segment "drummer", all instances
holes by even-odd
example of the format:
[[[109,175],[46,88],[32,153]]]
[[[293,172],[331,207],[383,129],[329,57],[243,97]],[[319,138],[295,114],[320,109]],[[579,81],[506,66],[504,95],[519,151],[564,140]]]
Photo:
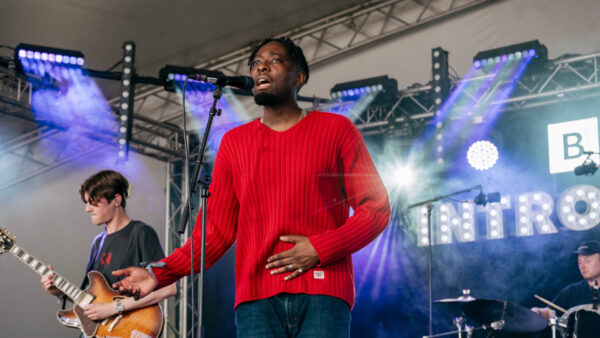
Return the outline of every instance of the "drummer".
[[[568,285],[562,289],[554,299],[553,303],[565,309],[568,309],[580,305],[593,303],[593,289],[595,281],[600,286],[600,242],[594,241],[586,241],[581,244],[575,252],[578,256],[578,264],[583,280]],[[552,316],[553,312],[550,308],[534,308],[530,309],[548,319]]]

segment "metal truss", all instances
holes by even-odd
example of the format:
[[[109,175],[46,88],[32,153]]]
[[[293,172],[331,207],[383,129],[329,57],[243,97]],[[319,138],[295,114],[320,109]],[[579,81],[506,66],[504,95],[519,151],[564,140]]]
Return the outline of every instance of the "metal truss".
[[[314,69],[320,65],[361,49],[368,47],[386,39],[405,33],[431,23],[450,18],[459,13],[475,9],[484,5],[493,3],[498,0],[389,0],[387,1],[367,1],[363,3],[288,31],[278,35],[288,37],[302,48],[310,66]],[[199,64],[195,67],[221,71],[227,75],[244,75],[248,73],[247,60],[256,43],[254,43],[235,51]],[[151,86],[142,86],[136,91],[135,100],[144,100],[149,97],[166,96],[164,89]],[[115,98],[110,102],[116,102],[119,98]]]
[[[86,155],[104,148],[116,145],[118,124],[106,129],[90,125],[77,125],[77,135],[85,135],[87,142],[77,142],[71,128],[50,121],[37,119],[31,109],[30,104],[33,85],[25,79],[11,72],[7,69],[2,69],[0,81],[0,115],[5,133],[11,134],[13,138],[0,138],[0,166],[3,170],[0,186],[1,190]],[[149,118],[140,114],[136,114],[132,140],[132,151],[140,153],[164,161],[183,158],[182,131],[178,126],[170,123]],[[54,149],[51,154],[44,149]]]
[[[600,96],[600,52],[587,55],[563,58],[547,62],[542,69],[532,69],[527,71],[518,81],[510,97],[501,99],[494,99],[494,94],[514,85],[514,81],[510,79],[498,82],[484,95],[474,95],[466,90],[463,94],[467,98],[451,108],[451,113],[466,114],[475,107],[484,105],[493,106],[501,106],[503,111],[521,110],[535,107]],[[416,135],[421,129],[435,114],[430,84],[399,91],[397,98],[391,103],[372,104],[363,111],[354,111],[348,108],[348,114],[364,135],[380,134],[393,132],[408,136]],[[453,81],[453,90],[459,83],[470,82],[482,82],[487,81],[495,75],[481,73],[475,76]],[[330,107],[351,107],[351,103],[332,103]]]

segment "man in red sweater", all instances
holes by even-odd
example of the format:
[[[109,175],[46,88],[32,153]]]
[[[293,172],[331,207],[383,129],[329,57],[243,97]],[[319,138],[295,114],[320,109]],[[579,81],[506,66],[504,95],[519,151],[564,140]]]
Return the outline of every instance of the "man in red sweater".
[[[263,117],[231,130],[223,137],[215,162],[207,210],[206,266],[211,267],[236,241],[236,283],[235,320],[239,337],[349,337],[350,311],[354,303],[354,281],[351,255],[376,238],[385,228],[389,220],[390,210],[387,193],[375,168],[360,133],[350,120],[340,115],[315,111],[308,113],[297,106],[297,93],[309,78],[308,65],[301,49],[287,38],[264,40],[253,52],[249,60],[250,71],[255,83],[253,90],[255,102],[265,110]],[[122,291],[142,296],[157,288],[171,283],[189,274],[190,266],[190,241],[149,270],[128,267],[113,274],[127,277],[114,285]],[[194,243],[200,243],[200,225],[193,232]],[[200,245],[195,245],[194,256],[197,262],[200,258]]]

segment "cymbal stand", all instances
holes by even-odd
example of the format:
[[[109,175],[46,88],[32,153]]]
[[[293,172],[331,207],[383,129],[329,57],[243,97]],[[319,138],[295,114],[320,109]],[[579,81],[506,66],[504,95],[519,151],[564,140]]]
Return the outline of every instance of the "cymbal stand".
[[[464,322],[466,322],[465,318],[461,316],[457,317],[456,316],[453,320],[454,325],[457,327],[458,334],[457,338],[462,338],[463,336],[462,337],[463,331],[467,334],[466,338],[471,338],[472,334],[472,329],[474,328],[469,326]],[[464,325],[464,330],[463,329],[463,323]]]
[[[459,330],[442,333],[438,334],[432,335],[423,336],[422,338],[434,338],[448,336],[457,334],[459,338],[460,336],[461,338],[461,334],[466,332],[467,336],[467,338],[471,338],[472,336],[473,331],[480,330],[485,330],[487,327],[484,325],[480,327],[471,327],[467,325],[466,324],[464,329],[463,329],[459,327]]]
[[[553,338],[557,338],[557,329],[558,321],[555,313],[553,313],[551,317],[549,319],[549,326],[551,327],[552,337]]]

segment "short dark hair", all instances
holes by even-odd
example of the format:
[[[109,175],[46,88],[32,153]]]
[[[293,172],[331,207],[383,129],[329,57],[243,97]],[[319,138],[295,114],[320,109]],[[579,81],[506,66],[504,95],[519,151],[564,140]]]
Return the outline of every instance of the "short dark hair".
[[[86,192],[89,196],[89,202],[93,204],[97,203],[103,198],[110,202],[118,193],[122,197],[121,202],[121,206],[125,208],[129,192],[129,182],[123,175],[118,172],[111,170],[103,170],[87,178],[84,183],[80,186],[79,191],[82,199],[86,204],[85,196]]]
[[[252,51],[248,60],[248,65],[251,70],[252,66],[252,63],[259,49],[265,45],[271,42],[275,42],[279,43],[284,46],[285,50],[286,50],[287,58],[293,62],[295,66],[297,71],[302,71],[305,75],[305,80],[298,89],[299,90],[302,86],[308,82],[309,76],[309,69],[308,64],[305,57],[302,49],[298,46],[290,39],[286,37],[281,37],[277,38],[267,38],[260,42]]]

